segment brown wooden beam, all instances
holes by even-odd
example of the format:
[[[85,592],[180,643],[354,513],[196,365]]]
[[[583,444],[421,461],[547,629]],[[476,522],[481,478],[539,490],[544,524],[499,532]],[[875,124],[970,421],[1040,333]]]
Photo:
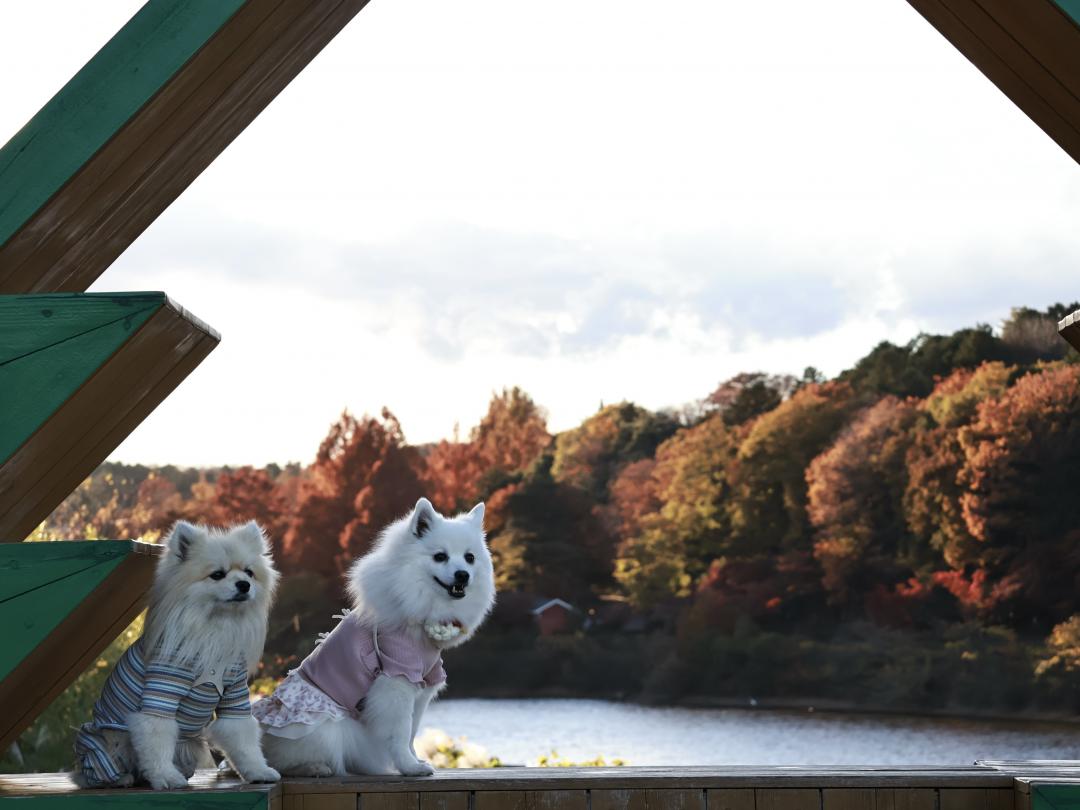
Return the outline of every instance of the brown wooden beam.
[[[1080,28],[1059,8],[1048,0],[909,0],[910,4],[1072,157],[1080,163]]]
[[[0,468],[0,541],[13,542],[22,540],[85,479],[216,346],[221,336],[166,297],[164,304],[39,427]]]

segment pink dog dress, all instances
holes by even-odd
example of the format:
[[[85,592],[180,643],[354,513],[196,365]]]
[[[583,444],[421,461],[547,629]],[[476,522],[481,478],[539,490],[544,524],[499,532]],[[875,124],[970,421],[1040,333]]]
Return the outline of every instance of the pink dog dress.
[[[322,723],[347,717],[358,718],[366,696],[378,675],[400,676],[419,686],[433,687],[446,681],[440,650],[424,638],[420,639],[403,630],[382,630],[363,623],[355,614],[347,613],[335,628],[322,640],[297,669],[291,671],[273,693],[252,705],[252,713],[268,734],[295,739],[306,736]]]

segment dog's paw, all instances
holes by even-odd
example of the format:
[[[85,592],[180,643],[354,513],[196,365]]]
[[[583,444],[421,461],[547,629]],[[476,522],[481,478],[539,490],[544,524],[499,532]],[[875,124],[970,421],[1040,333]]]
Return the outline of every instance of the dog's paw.
[[[281,775],[278,771],[268,765],[263,767],[257,768],[248,771],[243,774],[243,779],[247,782],[257,783],[274,782],[280,781]]]
[[[399,767],[401,774],[407,776],[421,777],[430,776],[435,773],[434,767],[430,764],[421,760],[417,760],[412,763],[404,763],[403,767]]]
[[[174,767],[170,767],[152,774],[146,774],[146,778],[150,785],[155,790],[171,790],[184,788],[188,786],[188,781],[180,771]]]

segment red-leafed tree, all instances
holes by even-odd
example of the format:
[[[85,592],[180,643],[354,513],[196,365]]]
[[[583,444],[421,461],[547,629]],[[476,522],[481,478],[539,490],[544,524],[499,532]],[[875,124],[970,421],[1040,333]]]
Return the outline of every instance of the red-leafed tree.
[[[552,441],[547,429],[545,414],[528,395],[519,388],[515,387],[493,395],[487,412],[478,425],[471,430],[469,442],[441,440],[427,455],[424,479],[431,501],[442,511],[449,513],[470,508],[481,495],[485,476],[514,473],[529,468]]]
[[[408,511],[422,493],[421,460],[416,449],[406,445],[400,422],[385,408],[380,419],[366,416],[357,418],[347,412],[332,426],[302,484],[296,516],[288,530],[285,540],[285,559],[291,567],[327,576],[336,576],[356,557],[366,552],[379,530]]]
[[[247,466],[223,472],[215,481],[212,520],[217,525],[226,526],[251,520],[257,521],[267,534],[271,542],[275,559],[281,559],[284,534],[287,528],[286,504],[281,492],[267,470]]]

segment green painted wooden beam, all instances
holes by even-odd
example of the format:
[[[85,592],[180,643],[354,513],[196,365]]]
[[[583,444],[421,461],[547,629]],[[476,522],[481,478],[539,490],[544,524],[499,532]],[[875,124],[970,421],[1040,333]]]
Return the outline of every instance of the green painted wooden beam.
[[[368,0],[150,0],[0,151],[0,293],[83,291],[209,164],[365,4]]]
[[[35,796],[0,796],[0,810],[145,810],[150,807],[156,810],[269,810],[269,793],[251,786],[247,791],[230,792],[220,791],[204,791],[196,792],[188,790],[149,793],[136,790],[121,792],[84,791],[76,793],[39,795]]]
[[[1080,810],[1080,780],[1069,783],[1064,781],[1056,782],[1043,782],[1033,781],[1030,786],[1031,804],[1031,810]]]
[[[123,293],[104,295],[17,296],[0,298],[0,398],[3,404],[4,419],[0,424],[0,464],[4,463],[66,401],[166,302],[163,293]]]
[[[0,410],[5,414],[0,424],[0,541],[20,541],[153,410],[219,342],[219,334],[158,292],[0,296]]]
[[[188,788],[172,791],[152,791],[145,787],[114,789],[78,790],[67,773],[17,774],[0,774],[0,810],[112,810],[137,810],[141,808],[160,808],[164,810],[282,810],[282,784],[252,784],[208,770],[200,770],[190,779]],[[318,802],[319,796],[314,796],[310,810],[333,810],[345,804]],[[353,793],[351,806],[353,810],[358,806]]]
[[[0,750],[4,748],[123,630],[144,606],[160,547],[126,541],[86,541],[82,542],[42,542],[0,545],[0,627],[4,628],[4,643],[0,648]]]
[[[1069,15],[1074,22],[1080,25],[1080,0],[1054,0],[1055,4],[1061,8],[1065,13]]]

